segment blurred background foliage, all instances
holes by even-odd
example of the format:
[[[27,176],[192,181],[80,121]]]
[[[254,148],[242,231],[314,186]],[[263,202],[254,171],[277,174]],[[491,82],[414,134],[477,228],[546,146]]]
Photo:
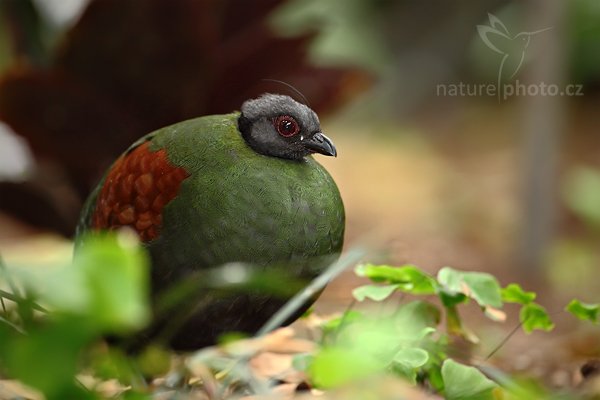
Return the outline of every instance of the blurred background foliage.
[[[263,0],[252,2],[237,0],[0,0],[0,251],[9,255],[32,246],[27,240],[41,233],[70,238],[83,200],[110,162],[137,137],[164,125],[203,114],[224,113],[238,108],[243,100],[268,91],[296,95],[283,85],[262,80],[275,78],[297,87],[322,117],[325,129],[341,150],[337,160],[321,159],[338,182],[348,210],[347,246],[367,242],[375,257],[396,264],[412,262],[432,272],[447,264],[467,269],[490,270],[500,276],[518,276],[553,301],[556,293],[588,292],[592,302],[599,284],[594,277],[600,264],[598,227],[600,159],[599,109],[600,101],[600,4],[595,0],[478,0],[451,2],[440,0]],[[478,33],[477,25],[490,25],[489,13],[498,18],[509,31],[507,54],[518,50],[517,33],[551,28],[530,38],[523,65],[512,80],[532,84],[581,85],[583,96],[521,96],[499,101],[495,96],[443,96],[438,85],[495,84],[502,56],[488,48]],[[350,274],[329,288],[319,305],[326,311],[347,301],[355,282]]]

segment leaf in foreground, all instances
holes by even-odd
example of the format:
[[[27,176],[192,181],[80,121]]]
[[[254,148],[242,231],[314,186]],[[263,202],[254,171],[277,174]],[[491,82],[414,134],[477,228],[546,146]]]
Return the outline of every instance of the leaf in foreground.
[[[441,370],[445,388],[445,399],[450,400],[492,400],[495,398],[493,393],[494,389],[498,388],[497,384],[489,379],[476,368],[460,364],[448,358],[444,363]]]
[[[387,285],[383,286],[375,285],[365,285],[354,289],[352,292],[354,298],[361,302],[368,298],[372,300],[377,302],[382,301],[388,298],[396,289],[398,285]]]
[[[403,341],[414,342],[418,342],[431,332],[431,329],[437,327],[441,319],[441,315],[439,309],[434,305],[425,301],[413,301],[405,304],[396,311],[392,318],[393,323],[396,328],[392,335],[396,344]]]
[[[413,294],[434,294],[438,283],[429,275],[414,265],[406,265],[398,267],[383,265],[364,264],[358,266],[355,271],[358,276],[366,277],[375,282],[385,282],[391,284],[397,285],[398,289]]]
[[[57,321],[53,321],[30,332],[26,335],[17,334],[12,331],[0,330],[0,357],[3,369],[5,369],[11,377],[17,378],[26,384],[41,391],[48,399],[70,398],[86,399],[92,397],[90,393],[85,392],[75,385],[74,377],[77,370],[81,348],[91,340],[93,333],[83,321],[71,318]]]
[[[320,353],[316,355],[312,363],[309,368],[309,374],[313,383],[320,388],[331,388],[338,387],[381,371],[381,364],[374,359],[368,354],[357,349],[345,349],[337,347],[323,349]]]
[[[393,362],[395,371],[406,378],[410,383],[415,384],[416,383],[417,369],[424,366],[429,359],[429,353],[423,349],[414,347],[416,348],[402,348],[395,354]]]
[[[93,236],[86,238],[84,244],[74,260],[72,273],[82,273],[84,282],[87,287],[89,309],[85,310],[105,331],[117,332],[141,328],[145,325],[149,318],[148,296],[149,286],[147,270],[148,266],[147,256],[134,240],[125,234]]]

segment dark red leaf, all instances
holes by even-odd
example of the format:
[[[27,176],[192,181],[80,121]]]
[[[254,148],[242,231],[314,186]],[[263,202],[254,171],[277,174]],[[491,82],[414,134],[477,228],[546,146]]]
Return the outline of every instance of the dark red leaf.
[[[307,63],[307,47],[312,37],[279,38],[267,27],[266,18],[282,1],[276,0],[249,1],[241,0],[218,1],[202,0],[93,0],[57,49],[50,68],[41,69],[19,64],[0,80],[0,118],[29,141],[37,157],[45,157],[62,166],[65,174],[82,197],[86,195],[108,165],[132,142],[144,134],[171,123],[202,115],[229,112],[238,108],[244,100],[267,91],[293,94],[285,86],[263,81],[265,78],[282,80],[295,86],[304,93],[313,108],[319,112],[332,108],[365,82],[362,75],[350,70],[314,67]]]

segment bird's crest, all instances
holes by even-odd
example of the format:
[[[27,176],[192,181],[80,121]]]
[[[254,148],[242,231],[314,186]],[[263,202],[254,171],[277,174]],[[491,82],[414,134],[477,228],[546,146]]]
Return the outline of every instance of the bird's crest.
[[[302,101],[306,106],[310,108],[309,102],[308,101],[304,94],[300,92],[297,88],[290,84],[286,82],[280,80],[267,78],[263,78],[262,81],[277,83],[285,86],[299,96],[303,101]]]

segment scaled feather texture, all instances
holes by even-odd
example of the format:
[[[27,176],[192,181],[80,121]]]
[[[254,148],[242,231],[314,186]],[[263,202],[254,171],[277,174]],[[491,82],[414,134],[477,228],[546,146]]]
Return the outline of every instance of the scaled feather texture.
[[[128,226],[137,231],[151,255],[153,291],[155,295],[200,271],[230,263],[245,263],[253,266],[278,268],[292,278],[312,279],[338,257],[342,248],[345,223],[344,207],[337,186],[329,174],[310,154],[337,155],[333,142],[321,132],[317,116],[311,109],[286,96],[265,95],[242,104],[242,112],[202,117],[178,123],[151,133],[138,141],[116,161],[91,195],[82,213],[78,237],[91,230],[110,229]],[[213,344],[222,333],[233,331],[253,333],[287,300],[271,293],[255,291],[221,296],[208,289],[200,289],[185,304],[192,311],[197,304],[203,304],[169,339],[169,344],[176,349],[193,349]],[[167,319],[156,323],[159,327],[171,322]],[[252,147],[246,138],[252,138],[256,145]],[[302,313],[310,304],[297,311]]]

